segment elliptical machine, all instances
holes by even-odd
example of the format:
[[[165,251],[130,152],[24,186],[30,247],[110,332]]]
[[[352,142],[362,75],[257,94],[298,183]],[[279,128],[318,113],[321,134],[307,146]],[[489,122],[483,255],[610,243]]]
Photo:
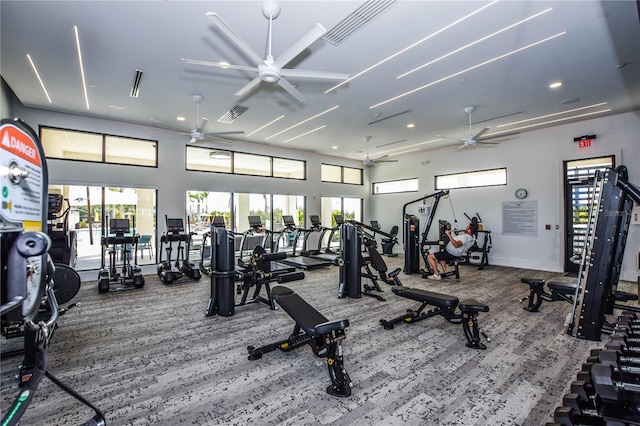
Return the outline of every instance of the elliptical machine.
[[[210,216],[210,229],[203,234],[202,244],[200,250],[200,260],[199,267],[201,272],[207,275],[211,275],[211,252],[212,248],[211,243],[211,228],[215,228],[219,227],[223,228],[225,227],[224,216]]]
[[[68,199],[64,198],[62,194],[48,194],[48,216],[47,233],[51,240],[51,247],[49,254],[55,263],[63,264],[75,269],[77,254],[77,236],[75,230],[69,230],[69,215],[71,207]],[[66,202],[66,207],[63,211],[63,206]]]
[[[141,269],[137,264],[137,246],[139,235],[128,235],[131,231],[129,219],[115,219],[111,218],[109,221],[109,228],[103,237],[101,241],[103,249],[102,267],[99,272],[98,277],[98,289],[99,293],[136,289],[143,288],[145,281]],[[105,267],[104,262],[105,258],[104,253],[106,251],[109,257],[109,268]],[[134,264],[131,264],[131,252],[134,251]],[[118,258],[119,254],[123,262],[119,265]],[[113,288],[112,284],[119,284]]]
[[[189,250],[192,234],[184,232],[183,218],[169,218],[165,216],[167,232],[160,237],[160,263],[157,270],[158,275],[164,284],[170,284],[186,276],[192,280],[197,281],[201,280],[201,274],[200,270],[193,262],[189,260]],[[172,259],[173,247],[173,243],[177,243],[175,259]],[[166,260],[162,259],[164,250],[166,253]]]

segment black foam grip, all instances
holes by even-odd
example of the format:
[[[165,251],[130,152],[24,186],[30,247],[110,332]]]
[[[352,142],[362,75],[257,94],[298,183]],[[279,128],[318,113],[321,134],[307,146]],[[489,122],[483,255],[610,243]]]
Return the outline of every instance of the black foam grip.
[[[287,254],[284,252],[279,252],[277,253],[273,253],[265,254],[261,255],[259,260],[265,262],[275,261],[285,259],[287,258]]]
[[[301,280],[305,278],[304,272],[293,272],[291,273],[283,274],[278,276],[277,278],[277,282],[280,283],[284,283],[299,280]]]

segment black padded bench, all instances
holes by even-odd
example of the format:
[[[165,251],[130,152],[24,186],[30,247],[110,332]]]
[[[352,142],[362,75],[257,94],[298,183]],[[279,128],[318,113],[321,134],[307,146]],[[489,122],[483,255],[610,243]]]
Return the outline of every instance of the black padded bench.
[[[286,353],[308,343],[316,356],[327,359],[327,365],[332,384],[325,389],[329,394],[342,397],[350,396],[352,383],[343,366],[343,359],[341,341],[345,339],[345,328],[349,326],[349,321],[346,319],[330,321],[309,304],[292,290],[283,286],[276,286],[271,290],[271,295],[284,311],[288,313],[295,322],[294,330],[287,339],[282,340],[257,348],[248,345],[249,360],[259,360],[263,354],[278,349]]]
[[[403,322],[410,324],[437,315],[441,315],[448,321],[455,324],[462,323],[464,332],[467,339],[466,346],[471,348],[480,349],[486,349],[486,346],[480,342],[480,334],[489,341],[488,337],[479,327],[477,321],[477,315],[481,312],[488,312],[490,307],[473,299],[467,299],[460,302],[457,297],[423,290],[398,286],[391,289],[396,295],[418,301],[422,303],[420,307],[416,310],[409,310],[404,314],[390,320],[381,320],[380,323],[385,329],[393,329],[395,325]],[[423,311],[429,306],[433,308],[425,312]],[[460,314],[456,313],[456,308],[460,310]]]

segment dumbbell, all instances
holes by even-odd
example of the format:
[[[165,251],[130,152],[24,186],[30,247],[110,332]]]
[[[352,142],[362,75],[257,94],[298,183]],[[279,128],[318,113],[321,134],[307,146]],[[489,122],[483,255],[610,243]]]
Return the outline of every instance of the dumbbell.
[[[624,345],[626,347],[640,347],[640,337],[631,337],[624,334],[611,334],[609,341],[611,343]]]
[[[593,397],[595,396],[595,390],[591,384],[586,382],[582,380],[575,380],[570,385],[570,393],[564,396],[575,395],[575,402],[574,407],[582,411],[595,409],[595,405]],[[570,406],[567,404],[562,404],[565,406]]]
[[[605,349],[600,352],[598,359],[599,359],[600,363],[611,365],[615,367],[615,366],[626,365],[630,367],[638,367],[640,373],[640,356],[627,353],[629,352],[623,353],[622,351],[609,349]]]
[[[631,356],[636,356],[640,357],[640,346],[626,346],[622,344],[615,342],[606,343],[604,349],[607,350],[612,350],[620,352],[624,355]]]
[[[597,364],[592,367],[591,377],[594,388],[599,398],[606,403],[616,405],[626,405],[631,401],[640,401],[640,383],[632,383],[623,381],[611,365]]]
[[[594,415],[583,414],[570,407],[558,407],[554,412],[554,425],[571,426],[585,425],[602,426],[608,425],[604,418]]]

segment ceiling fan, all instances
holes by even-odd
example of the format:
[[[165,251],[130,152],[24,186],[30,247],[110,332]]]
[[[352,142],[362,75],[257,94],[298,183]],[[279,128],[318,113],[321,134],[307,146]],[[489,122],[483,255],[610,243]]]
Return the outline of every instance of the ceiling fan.
[[[204,140],[207,138],[219,140],[226,143],[230,143],[233,142],[222,137],[224,136],[236,134],[244,134],[244,131],[216,132],[205,132],[204,130],[209,120],[204,117],[200,118],[200,114],[199,107],[204,98],[202,95],[193,95],[193,101],[196,105],[196,127],[188,132],[182,132],[182,134],[188,134],[191,138],[189,143],[196,143]]]
[[[374,158],[373,159],[369,157],[369,155],[368,144],[372,137],[370,136],[365,136],[364,138],[365,142],[366,156],[363,161],[364,166],[368,167],[376,165],[378,163],[385,163],[396,162],[399,160],[383,160],[386,158],[390,156],[388,155],[384,155],[380,157]]]
[[[460,141],[463,143],[459,148],[467,148],[474,147],[478,144],[498,145],[500,142],[488,142],[486,141],[492,138],[482,138],[481,136],[491,129],[487,127],[484,128],[474,135],[471,129],[471,114],[475,111],[476,107],[472,106],[464,108],[464,112],[468,115],[468,119],[469,137],[462,139],[452,138],[445,136],[439,135],[439,137]]]
[[[256,72],[257,76],[234,94],[238,96],[243,96],[249,93],[258,86],[261,82],[276,83],[302,103],[307,98],[289,82],[284,77],[338,80],[345,80],[349,78],[348,74],[332,72],[283,68],[287,64],[328,31],[318,22],[310,31],[300,38],[275,60],[271,51],[272,39],[272,22],[280,15],[280,5],[273,1],[265,1],[262,6],[262,14],[269,19],[268,42],[268,51],[266,59],[262,59],[218,14],[211,12],[206,14],[220,30],[255,62],[257,67],[229,64],[225,62],[214,62],[181,58],[183,62],[192,64],[235,69]]]

